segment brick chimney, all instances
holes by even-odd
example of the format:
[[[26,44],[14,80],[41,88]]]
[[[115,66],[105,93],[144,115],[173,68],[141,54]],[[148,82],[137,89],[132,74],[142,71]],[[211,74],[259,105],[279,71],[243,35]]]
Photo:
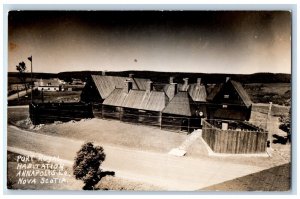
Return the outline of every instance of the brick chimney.
[[[169,83],[171,84],[174,83],[174,77],[172,75],[169,79]]]
[[[132,73],[130,73],[129,76],[129,78],[133,78],[134,74]]]
[[[126,79],[125,82],[124,89],[122,90],[126,93],[130,93],[129,92],[132,88],[132,81],[130,79]]]
[[[184,86],[187,86],[188,84],[188,79],[190,78],[183,78],[184,84]]]
[[[147,84],[146,91],[151,92],[153,89],[153,82],[151,81],[147,81]]]
[[[106,70],[102,71],[102,76],[105,76],[106,74]]]
[[[201,83],[201,78],[197,78],[197,85],[199,85],[200,87]]]

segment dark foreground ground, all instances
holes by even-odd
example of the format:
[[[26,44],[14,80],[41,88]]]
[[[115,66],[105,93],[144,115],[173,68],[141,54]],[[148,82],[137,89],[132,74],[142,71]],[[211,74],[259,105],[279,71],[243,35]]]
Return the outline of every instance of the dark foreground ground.
[[[291,163],[287,163],[282,165],[265,170],[232,180],[228,181],[201,189],[201,191],[289,191],[291,186],[291,178],[290,173],[291,167]]]

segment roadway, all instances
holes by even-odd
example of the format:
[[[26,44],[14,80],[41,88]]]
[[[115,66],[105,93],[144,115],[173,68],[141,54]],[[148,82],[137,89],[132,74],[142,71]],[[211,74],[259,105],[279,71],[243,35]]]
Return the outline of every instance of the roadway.
[[[195,159],[187,157],[177,157],[167,154],[154,152],[142,151],[121,147],[102,145],[106,154],[106,159],[103,163],[104,168],[111,171],[115,171],[117,177],[125,178],[131,180],[148,183],[158,186],[166,190],[179,191],[187,191],[196,190],[226,181],[230,180],[263,170],[264,168],[249,165],[237,164],[207,159]],[[78,150],[84,141],[74,140],[71,139],[25,131],[9,125],[7,128],[7,135],[8,147],[15,150],[19,149],[25,151],[34,152],[50,156],[59,156],[62,160],[71,164]]]

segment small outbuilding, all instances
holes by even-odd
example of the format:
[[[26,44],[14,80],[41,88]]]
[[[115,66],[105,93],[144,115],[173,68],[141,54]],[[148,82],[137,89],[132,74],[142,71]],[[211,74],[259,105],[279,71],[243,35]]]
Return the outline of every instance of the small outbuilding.
[[[36,82],[36,86],[37,86],[39,91],[60,91],[62,90],[62,86],[64,82],[63,81],[58,79],[59,78],[56,78],[52,79],[40,79],[40,80]]]

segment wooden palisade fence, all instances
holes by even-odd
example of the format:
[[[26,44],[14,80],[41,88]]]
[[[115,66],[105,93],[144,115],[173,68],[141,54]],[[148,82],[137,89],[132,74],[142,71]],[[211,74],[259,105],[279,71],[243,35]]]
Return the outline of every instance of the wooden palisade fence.
[[[217,153],[241,154],[247,154],[262,153],[266,151],[267,143],[268,133],[263,131],[233,130],[223,130],[216,127],[204,120],[203,125],[202,136],[204,140],[213,151]]]
[[[92,106],[91,104],[79,103],[40,103],[42,104],[30,103],[29,108],[30,118],[33,124],[35,125],[43,123],[52,123],[56,121],[60,121],[65,122],[73,120],[80,120],[86,118],[91,118],[93,117]]]

